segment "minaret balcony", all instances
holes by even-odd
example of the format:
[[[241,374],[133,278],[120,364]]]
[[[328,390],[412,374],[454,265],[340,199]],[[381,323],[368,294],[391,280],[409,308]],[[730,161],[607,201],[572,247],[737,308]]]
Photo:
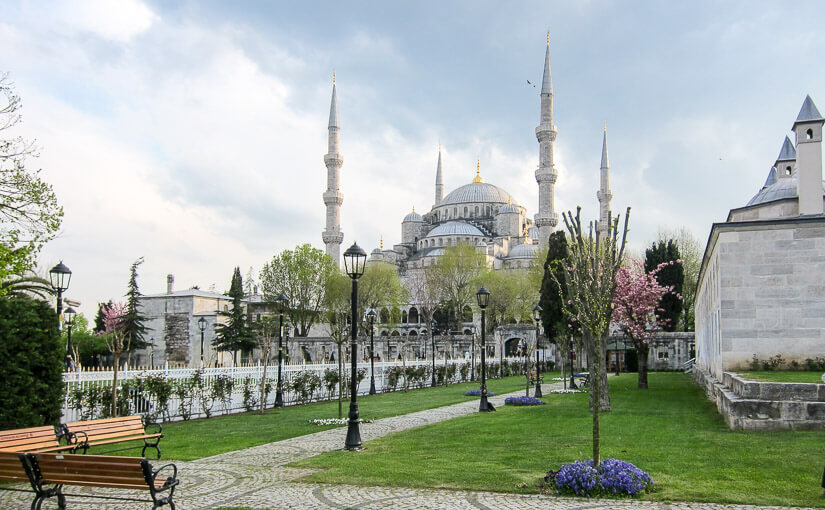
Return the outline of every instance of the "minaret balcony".
[[[325,154],[324,159],[325,163],[328,167],[331,164],[337,166],[341,166],[344,160],[342,155],[338,153]]]
[[[335,205],[340,206],[342,204],[344,197],[342,193],[337,191],[327,191],[323,193],[323,200],[326,206]]]

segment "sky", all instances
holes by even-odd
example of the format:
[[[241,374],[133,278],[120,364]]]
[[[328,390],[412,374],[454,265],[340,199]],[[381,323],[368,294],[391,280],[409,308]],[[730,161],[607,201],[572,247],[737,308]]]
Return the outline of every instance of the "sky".
[[[28,162],[53,187],[66,214],[59,235],[42,250],[38,266],[44,272],[61,260],[74,272],[67,296],[83,303],[79,310],[92,317],[99,301],[124,299],[131,263],[143,256],[138,283],[143,294],[165,293],[167,273],[175,276],[175,288],[228,289],[235,265],[255,276],[274,255],[306,242],[323,250],[325,165],[332,74],[336,73],[344,162],[341,173],[343,250],[355,241],[367,251],[400,242],[400,220],[414,208],[422,213],[432,208],[438,145],[442,146],[445,193],[471,181],[478,159],[484,180],[506,190],[533,215],[537,210],[538,144],[535,137],[546,36],[549,30],[555,103],[557,185],[555,192],[557,213],[582,206],[584,218],[596,218],[603,125],[607,126],[614,213],[631,206],[630,249],[640,252],[656,238],[659,229],[688,228],[704,247],[712,223],[724,221],[729,209],[744,205],[761,187],[807,93],[825,108],[824,5],[820,2],[681,2],[592,0],[572,2],[421,1],[273,2],[82,0],[41,2],[10,0],[0,21],[0,71],[8,72],[23,103],[23,121],[16,132],[38,143],[40,156]]]

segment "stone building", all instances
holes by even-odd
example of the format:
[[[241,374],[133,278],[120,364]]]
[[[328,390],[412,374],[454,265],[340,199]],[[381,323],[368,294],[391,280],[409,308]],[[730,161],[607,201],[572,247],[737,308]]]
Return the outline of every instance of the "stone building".
[[[792,127],[795,138],[795,146],[787,136],[763,186],[746,205],[731,210],[725,222],[713,224],[701,266],[695,307],[696,322],[697,365],[719,381],[724,371],[745,369],[754,357],[764,360],[776,355],[803,363],[805,359],[825,355],[825,219],[823,203],[822,160],[821,150],[823,118],[808,95]]]
[[[133,365],[162,365],[167,362],[172,366],[200,367],[202,354],[203,364],[208,366],[232,364],[232,353],[217,353],[212,344],[216,335],[215,325],[221,320],[217,312],[231,310],[232,300],[228,296],[196,289],[174,290],[174,277],[170,273],[167,277],[167,293],[146,295],[140,298],[139,304],[141,312],[147,318],[145,325],[148,330],[144,338],[151,344],[149,348],[139,351],[137,357],[133,357]],[[202,318],[206,321],[202,337],[199,323]]]

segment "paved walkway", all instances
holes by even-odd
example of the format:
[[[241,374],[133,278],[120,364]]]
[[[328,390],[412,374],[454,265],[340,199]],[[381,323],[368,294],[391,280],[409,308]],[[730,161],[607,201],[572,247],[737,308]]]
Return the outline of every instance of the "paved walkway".
[[[345,441],[346,426],[308,435],[188,462],[177,462],[181,484],[176,492],[175,499],[180,510],[203,510],[224,507],[246,507],[258,509],[456,509],[479,510],[509,509],[561,510],[610,509],[713,510],[717,509],[778,508],[689,503],[660,503],[625,500],[602,500],[428,489],[415,489],[303,483],[297,480],[313,471],[284,467],[289,463],[326,452],[341,449]],[[448,406],[375,421],[361,426],[362,441],[367,441],[400,431],[474,413],[478,407],[478,400]],[[150,508],[147,503],[108,502],[104,500],[74,497],[67,502],[68,509],[89,510],[125,510]],[[31,506],[32,494],[0,491],[0,509],[27,509]],[[524,391],[489,398],[497,407],[502,406],[505,396],[521,395]],[[97,489],[94,494],[129,495],[127,491],[105,491]],[[542,385],[544,394],[561,387],[561,383]],[[91,489],[71,487],[66,492],[92,494]],[[43,509],[57,508],[56,502],[52,500]]]

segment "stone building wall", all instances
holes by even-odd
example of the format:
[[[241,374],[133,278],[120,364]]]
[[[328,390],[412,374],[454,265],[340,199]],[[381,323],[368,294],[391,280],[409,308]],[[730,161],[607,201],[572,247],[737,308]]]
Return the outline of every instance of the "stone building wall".
[[[697,363],[720,380],[724,371],[746,369],[754,355],[763,360],[780,353],[788,361],[800,361],[822,355],[825,349],[825,217],[803,217],[770,221],[718,224],[714,225],[703,265],[696,305],[697,343]]]

